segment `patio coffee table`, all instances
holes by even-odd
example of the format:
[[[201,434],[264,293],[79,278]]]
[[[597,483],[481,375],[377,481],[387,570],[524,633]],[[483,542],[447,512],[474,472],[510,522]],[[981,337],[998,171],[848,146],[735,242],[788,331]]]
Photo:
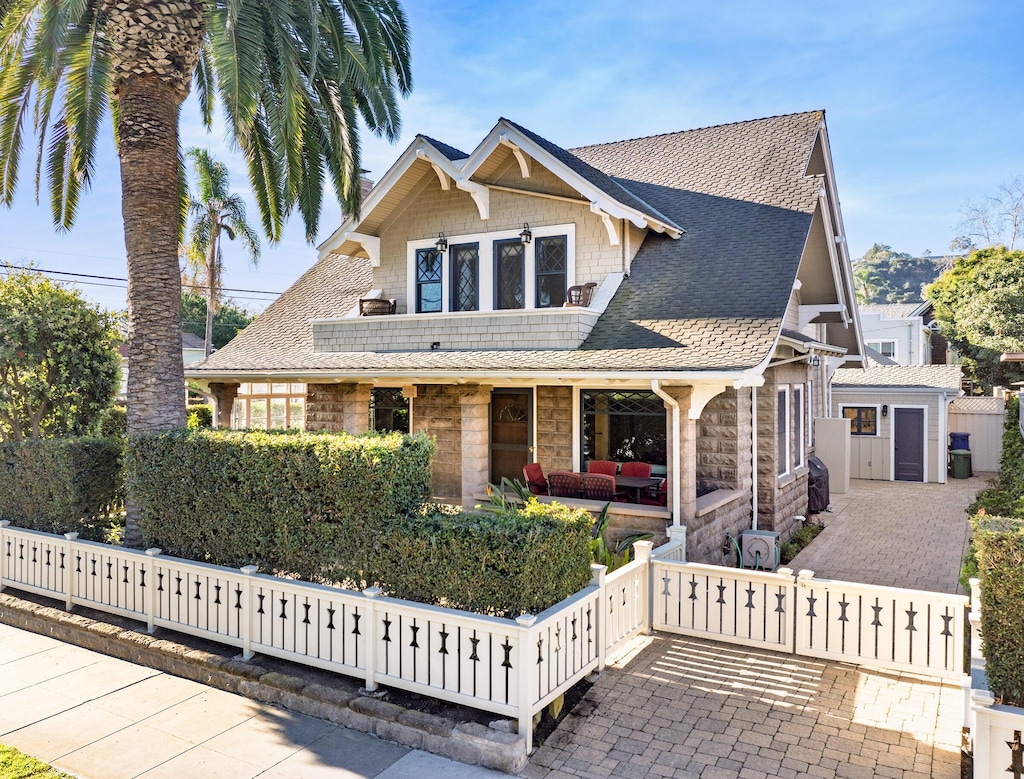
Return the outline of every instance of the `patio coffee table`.
[[[655,486],[660,483],[661,479],[652,477],[615,476],[616,487],[620,487],[633,490],[635,499],[633,502],[640,503],[640,494],[642,490]]]

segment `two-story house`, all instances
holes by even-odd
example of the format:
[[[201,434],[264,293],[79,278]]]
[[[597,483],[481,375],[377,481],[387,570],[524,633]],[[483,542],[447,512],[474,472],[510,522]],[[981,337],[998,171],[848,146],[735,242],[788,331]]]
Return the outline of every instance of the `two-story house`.
[[[863,348],[823,111],[815,111],[566,150],[508,119],[501,119],[470,153],[418,135],[366,198],[360,215],[349,219],[320,247],[318,262],[230,344],[186,372],[215,396],[221,425],[362,431],[393,428],[429,432],[439,445],[432,481],[435,496],[466,505],[478,503],[486,485],[505,476],[521,478],[524,465],[536,461],[546,471],[586,471],[589,460],[642,461],[667,478],[663,505],[639,505],[640,492],[612,508],[623,524],[686,528],[689,559],[720,561],[723,536],[755,525],[789,535],[806,506],[807,457],[813,446],[813,417],[828,414],[828,378],[839,364],[860,364]]]

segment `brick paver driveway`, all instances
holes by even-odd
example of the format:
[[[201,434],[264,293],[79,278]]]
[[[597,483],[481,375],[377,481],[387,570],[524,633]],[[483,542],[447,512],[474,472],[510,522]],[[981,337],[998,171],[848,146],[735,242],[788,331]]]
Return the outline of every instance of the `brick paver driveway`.
[[[894,672],[873,671],[849,665],[659,633],[644,646],[603,673],[586,698],[535,753],[521,775],[533,779],[568,777],[669,777],[711,779],[833,778],[956,779],[961,775],[959,753],[962,697],[959,687]],[[964,508],[986,481],[981,477],[940,485],[854,481],[848,495],[832,495],[832,513],[821,515],[827,529],[791,564],[794,569],[808,568],[823,577],[953,593],[968,533]]]

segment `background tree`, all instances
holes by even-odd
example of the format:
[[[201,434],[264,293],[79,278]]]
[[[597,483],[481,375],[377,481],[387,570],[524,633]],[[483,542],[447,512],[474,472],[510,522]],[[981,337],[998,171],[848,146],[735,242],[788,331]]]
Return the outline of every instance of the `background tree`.
[[[953,267],[926,289],[927,296],[934,304],[935,316],[942,332],[952,347],[962,355],[965,371],[988,392],[995,385],[1005,386],[1024,377],[1024,369],[1018,364],[999,362],[1002,352],[1024,352],[1024,251],[1011,251],[1001,246],[978,250],[956,261]]]
[[[260,252],[259,238],[247,221],[244,200],[238,195],[230,192],[229,174],[225,165],[212,157],[206,149],[192,148],[187,152],[195,170],[197,192],[190,195],[188,204],[189,224],[185,255],[196,279],[201,281],[206,289],[205,338],[205,355],[209,357],[214,347],[214,318],[220,306],[223,268],[221,239],[225,235],[231,240],[240,239],[253,265],[258,263]]]
[[[254,316],[244,309],[227,300],[222,302],[213,318],[212,326],[213,336],[213,345],[215,349],[222,348],[253,320]],[[183,331],[204,337],[206,328],[207,304],[206,298],[200,293],[189,290],[183,290],[182,295],[181,317]]]
[[[0,441],[84,434],[96,431],[104,411],[113,404],[119,384],[120,362],[117,347],[121,340],[115,316],[90,305],[76,292],[53,284],[42,275],[8,268],[6,277],[0,277]]]
[[[876,243],[862,257],[852,264],[858,301],[863,304],[890,304],[919,302],[923,300],[923,286],[932,283],[948,264],[948,258],[936,258],[927,253],[920,257],[914,257],[905,252],[894,252],[890,246]]]
[[[14,197],[26,119],[31,116],[38,139],[36,181],[47,179],[55,225],[66,230],[74,223],[79,195],[92,181],[100,122],[111,111],[120,166],[128,278],[128,329],[129,343],[128,430],[132,433],[183,426],[179,265],[182,189],[178,128],[180,108],[195,81],[203,122],[211,128],[215,94],[221,97],[229,132],[246,158],[264,229],[272,241],[278,240],[285,217],[298,209],[311,242],[317,232],[325,178],[331,181],[346,213],[360,213],[359,118],[371,131],[396,139],[400,128],[397,94],[411,90],[408,26],[397,0],[234,0],[225,4],[195,0],[80,0],[74,3],[45,0],[0,0],[0,200],[10,205]],[[137,510],[129,493],[126,544],[142,545]]]
[[[1002,244],[1012,251],[1024,235],[1024,177],[1017,175],[999,186],[995,194],[987,196],[980,202],[966,202],[961,209],[962,219],[957,228],[963,233],[953,241],[972,247],[979,242],[983,248]]]

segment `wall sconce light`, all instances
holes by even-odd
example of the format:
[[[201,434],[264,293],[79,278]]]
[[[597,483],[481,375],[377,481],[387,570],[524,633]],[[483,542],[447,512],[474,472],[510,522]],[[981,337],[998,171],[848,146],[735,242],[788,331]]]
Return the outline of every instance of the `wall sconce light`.
[[[883,418],[888,416],[888,405],[883,404],[882,407],[882,416]]]
[[[446,237],[443,232],[439,232],[437,241],[435,243],[436,249],[438,253],[443,253],[447,250],[448,246],[448,242]]]
[[[815,354],[808,355],[807,364],[812,367],[816,367],[820,366],[821,360],[820,356]]]
[[[430,347],[431,351],[436,351],[440,346],[440,342],[438,341],[434,341],[433,343],[432,341]]]
[[[528,223],[524,223],[523,229],[520,235],[521,243],[525,245],[530,243],[532,239],[532,233]]]

